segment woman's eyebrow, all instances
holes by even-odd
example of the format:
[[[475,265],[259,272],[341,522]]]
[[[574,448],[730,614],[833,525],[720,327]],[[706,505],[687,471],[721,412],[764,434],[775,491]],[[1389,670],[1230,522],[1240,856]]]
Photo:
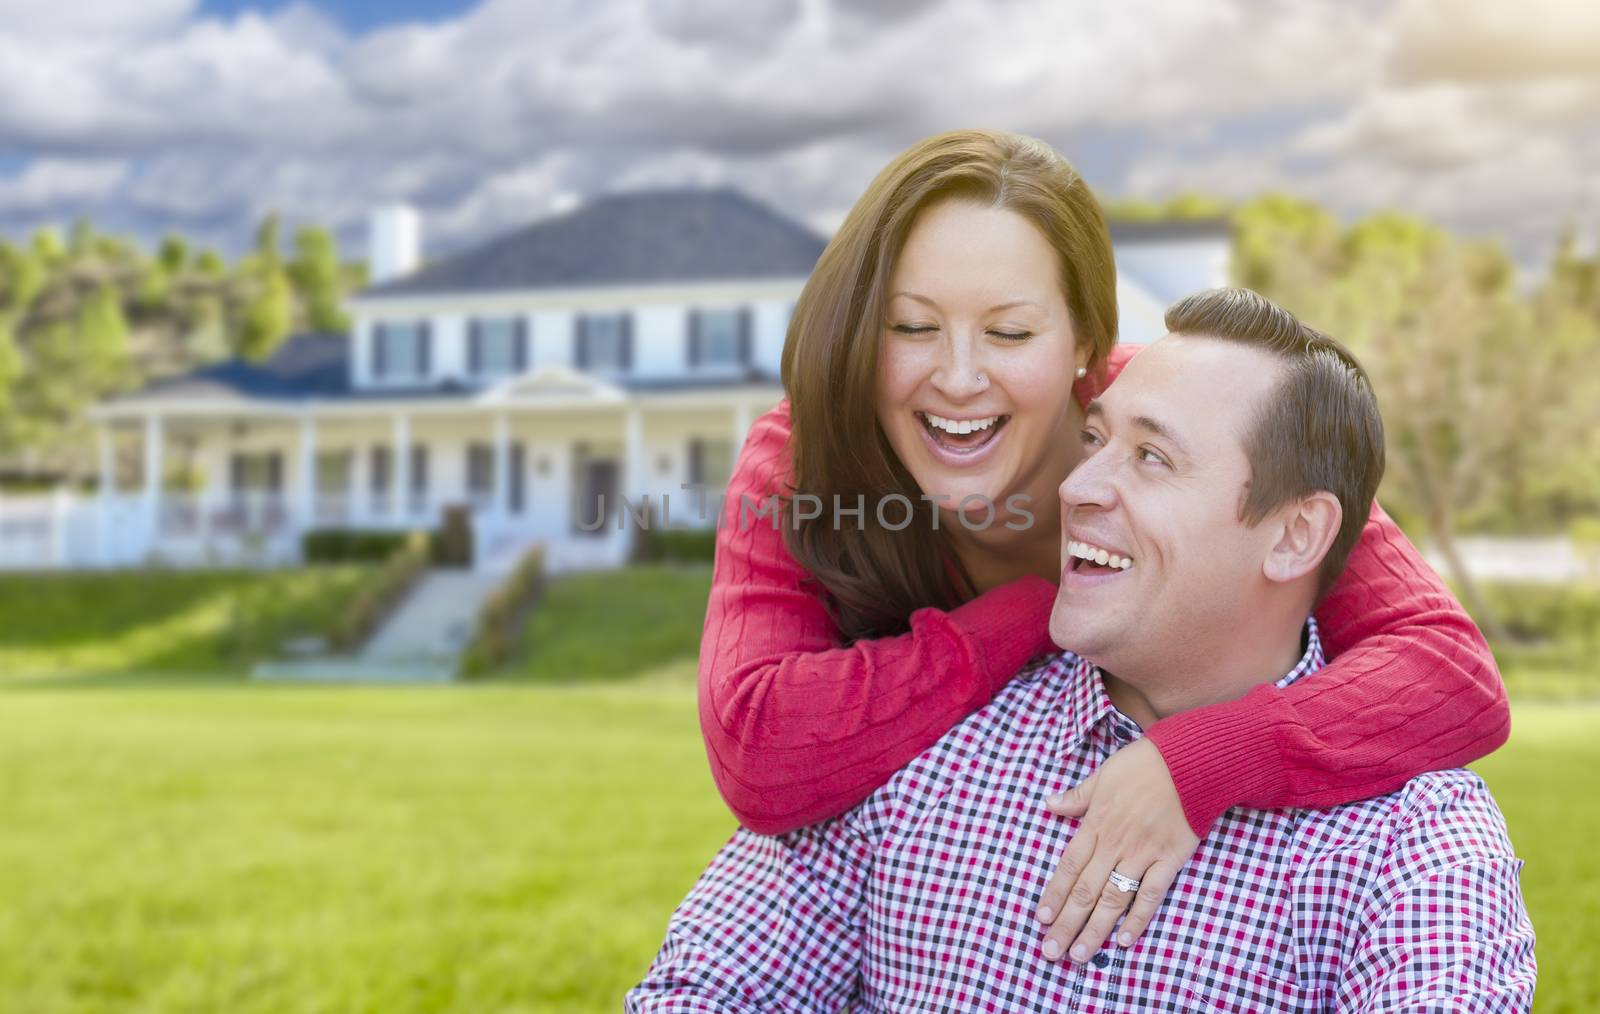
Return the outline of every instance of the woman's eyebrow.
[[[1029,300],[1015,300],[990,307],[986,312],[994,312],[1021,307],[1031,307],[1043,310],[1043,305],[1035,301]],[[902,291],[890,294],[890,299],[902,297],[910,299],[936,309],[939,305],[932,298],[915,293]]]

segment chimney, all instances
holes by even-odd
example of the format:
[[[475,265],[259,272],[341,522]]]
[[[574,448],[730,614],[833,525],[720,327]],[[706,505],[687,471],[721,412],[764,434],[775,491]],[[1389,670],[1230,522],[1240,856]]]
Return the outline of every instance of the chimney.
[[[379,284],[414,271],[419,263],[419,221],[417,211],[408,204],[394,204],[375,209],[371,215],[369,229],[369,279],[371,284]]]

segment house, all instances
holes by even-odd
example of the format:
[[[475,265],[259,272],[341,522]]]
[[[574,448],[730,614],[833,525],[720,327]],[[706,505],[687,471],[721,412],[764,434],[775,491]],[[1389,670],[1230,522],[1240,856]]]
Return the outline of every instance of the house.
[[[622,503],[668,504],[672,525],[709,525],[689,487],[722,487],[751,421],[782,398],[779,367],[789,314],[825,239],[735,190],[656,190],[610,195],[419,268],[417,217],[404,206],[377,211],[371,228],[373,285],[350,300],[351,333],[294,335],[265,363],[231,361],[150,384],[91,409],[99,433],[101,484],[92,512],[46,539],[51,563],[65,566],[295,560],[305,531],[322,528],[403,529],[434,526],[449,504],[471,509],[480,567],[505,567],[532,543],[544,543],[552,567],[614,566],[626,559],[636,528]],[[1223,281],[1229,248],[1226,227],[1213,223],[1119,225],[1115,231],[1124,340],[1147,341],[1162,334],[1161,312],[1176,296]],[[118,447],[132,443],[142,467],[128,489],[118,480]]]

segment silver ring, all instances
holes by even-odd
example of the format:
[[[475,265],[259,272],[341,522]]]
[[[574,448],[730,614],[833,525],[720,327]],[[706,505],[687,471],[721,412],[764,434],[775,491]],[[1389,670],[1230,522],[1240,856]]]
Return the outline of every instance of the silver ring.
[[[1139,889],[1142,881],[1129,877],[1114,870],[1109,874],[1109,882],[1123,893],[1136,893]]]

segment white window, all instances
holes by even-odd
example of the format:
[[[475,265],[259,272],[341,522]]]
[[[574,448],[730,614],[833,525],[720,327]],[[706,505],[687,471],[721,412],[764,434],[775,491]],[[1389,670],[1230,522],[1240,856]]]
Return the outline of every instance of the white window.
[[[526,334],[523,322],[515,318],[487,318],[473,321],[469,327],[469,369],[472,374],[482,376],[502,376],[519,372],[526,367]]]
[[[384,380],[418,380],[427,376],[430,366],[430,329],[425,321],[390,321],[376,324],[373,334],[372,376]]]
[[[734,463],[734,443],[728,439],[696,439],[689,441],[689,484],[705,487],[712,492],[720,492],[726,488],[730,479]]]
[[[574,360],[577,368],[585,370],[614,371],[627,371],[631,361],[631,318],[625,313],[610,314],[588,314],[577,317]]]
[[[748,344],[749,320],[747,311],[735,308],[694,311],[691,320],[691,366],[728,366],[745,364],[748,359]]]

